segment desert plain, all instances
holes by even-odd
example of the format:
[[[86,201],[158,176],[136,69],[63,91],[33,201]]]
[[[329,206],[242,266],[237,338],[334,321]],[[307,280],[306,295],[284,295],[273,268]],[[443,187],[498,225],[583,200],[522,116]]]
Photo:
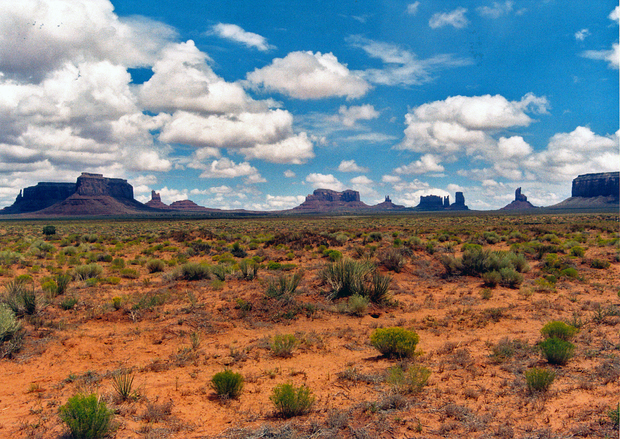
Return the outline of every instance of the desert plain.
[[[620,398],[620,233],[618,213],[548,214],[454,214],[223,219],[3,221],[0,225],[0,302],[13,304],[19,329],[0,343],[0,438],[68,438],[71,434],[59,416],[59,409],[76,394],[95,394],[113,414],[109,437],[122,438],[604,438],[618,437],[617,409]],[[388,286],[379,296],[339,294],[329,270],[344,262],[363,265]],[[562,364],[551,364],[542,352],[543,326],[558,320],[575,328],[572,355]],[[395,327],[415,331],[419,337],[414,356],[383,356],[370,341],[375,330]],[[303,415],[284,417],[273,404],[273,388],[285,383],[308,389],[313,404]],[[503,259],[509,255],[520,266],[504,277],[466,269],[472,255]],[[214,375],[227,369],[243,376],[243,390],[237,398],[218,397],[211,383]],[[547,389],[533,389],[526,377],[535,367],[555,376]],[[31,292],[36,300],[28,307],[14,305],[15,290]],[[132,381],[129,393],[123,396],[116,387],[121,377]],[[427,371],[425,378],[410,379],[415,371]]]

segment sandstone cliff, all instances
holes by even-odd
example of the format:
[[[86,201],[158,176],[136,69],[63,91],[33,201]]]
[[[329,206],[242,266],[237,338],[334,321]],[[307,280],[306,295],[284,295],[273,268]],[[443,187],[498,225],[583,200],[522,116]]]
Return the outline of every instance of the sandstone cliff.
[[[357,210],[370,208],[365,203],[361,202],[359,192],[352,190],[347,190],[340,192],[327,189],[316,189],[312,194],[307,196],[305,201],[301,205],[294,208],[293,211],[320,212]]]
[[[56,203],[64,200],[76,192],[76,183],[68,183],[40,182],[35,186],[24,188],[17,197],[13,205],[6,207],[0,211],[1,214],[16,214],[34,212],[44,209]]]
[[[617,209],[620,204],[620,172],[610,172],[608,173],[600,173],[580,175],[572,181],[572,196],[562,202],[550,207],[552,209]]]

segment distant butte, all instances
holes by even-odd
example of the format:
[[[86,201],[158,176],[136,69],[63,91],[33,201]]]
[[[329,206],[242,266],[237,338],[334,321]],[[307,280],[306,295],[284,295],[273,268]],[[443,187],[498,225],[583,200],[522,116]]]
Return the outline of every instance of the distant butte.
[[[501,210],[523,210],[536,209],[537,207],[533,205],[528,201],[526,196],[521,193],[521,186],[515,190],[515,198],[512,202],[500,209]]]
[[[609,172],[607,173],[597,173],[580,175],[573,180],[571,197],[551,207],[553,209],[585,209],[618,208],[620,205],[620,172]]]

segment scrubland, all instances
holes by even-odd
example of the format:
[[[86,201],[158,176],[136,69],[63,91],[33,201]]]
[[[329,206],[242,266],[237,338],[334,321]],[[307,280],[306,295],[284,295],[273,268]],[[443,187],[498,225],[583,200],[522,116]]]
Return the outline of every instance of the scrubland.
[[[21,438],[115,437],[120,438],[532,438],[617,437],[620,393],[620,238],[618,214],[566,214],[558,215],[436,215],[213,220],[1,222],[0,231],[0,437]]]

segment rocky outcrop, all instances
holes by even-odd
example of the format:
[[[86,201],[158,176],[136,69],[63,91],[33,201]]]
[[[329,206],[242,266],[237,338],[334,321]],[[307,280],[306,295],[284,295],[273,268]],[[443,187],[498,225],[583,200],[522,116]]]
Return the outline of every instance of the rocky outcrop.
[[[469,210],[468,206],[466,206],[464,196],[462,192],[455,192],[455,202],[450,205],[449,196],[442,197],[437,195],[420,196],[420,204],[413,209],[421,211],[433,211],[456,210]]]
[[[161,201],[161,197],[159,193],[157,193],[153,190],[151,193],[151,200],[144,204],[147,206],[151,208],[158,209],[169,209],[169,206],[164,203]]]
[[[16,199],[14,204],[1,210],[0,213],[5,214],[16,214],[34,212],[44,209],[66,199],[76,192],[76,183],[67,183],[41,182],[34,186],[25,188],[21,190]]]
[[[196,203],[190,200],[180,200],[172,203],[168,208],[174,210],[197,211],[207,211],[213,209],[208,209],[202,206],[197,205]]]
[[[117,178],[107,178],[100,174],[83,173],[78,177],[76,185],[76,195],[87,197],[108,196],[118,199],[134,200],[133,188],[126,180]]]
[[[384,202],[377,204],[378,205],[371,206],[371,209],[378,211],[399,211],[407,209],[405,206],[394,204],[388,195],[387,197],[386,195]]]
[[[292,211],[323,212],[343,210],[356,210],[370,208],[365,203],[361,202],[359,192],[352,190],[347,190],[340,192],[327,189],[316,189],[313,193],[307,196],[305,201],[299,206]]]
[[[597,197],[613,197],[617,199],[620,197],[620,172],[612,172],[608,173],[601,173],[580,175],[572,181],[572,191],[571,196],[574,197],[590,198]]]
[[[589,210],[606,209],[617,209],[620,204],[620,172],[611,172],[607,173],[597,173],[580,175],[572,181],[572,196],[562,202],[550,207],[552,209],[585,209]]]
[[[499,210],[523,210],[534,209],[537,207],[530,203],[525,195],[521,193],[521,186],[515,190],[515,199],[509,204]]]

